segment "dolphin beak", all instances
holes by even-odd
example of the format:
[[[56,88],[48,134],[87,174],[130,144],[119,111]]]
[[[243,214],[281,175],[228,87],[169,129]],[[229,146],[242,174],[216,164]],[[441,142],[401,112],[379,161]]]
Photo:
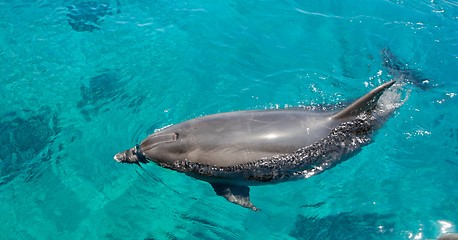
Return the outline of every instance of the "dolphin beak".
[[[114,160],[121,163],[140,163],[138,162],[146,163],[148,162],[146,158],[139,148],[139,146],[138,145],[134,147],[129,149],[122,152],[117,153],[114,157]]]
[[[126,156],[125,152],[119,152],[121,153],[117,153],[114,157],[114,160],[121,163],[126,161],[127,160],[127,156]]]

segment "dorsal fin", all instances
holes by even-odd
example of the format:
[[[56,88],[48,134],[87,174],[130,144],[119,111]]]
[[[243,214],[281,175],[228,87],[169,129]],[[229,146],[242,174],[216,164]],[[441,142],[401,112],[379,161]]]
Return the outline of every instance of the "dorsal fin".
[[[335,119],[342,119],[352,117],[354,117],[365,111],[372,109],[376,104],[378,100],[384,91],[388,88],[392,86],[395,82],[393,79],[392,81],[385,83],[374,89],[362,97],[358,99],[347,107],[341,111],[337,113],[330,118]]]

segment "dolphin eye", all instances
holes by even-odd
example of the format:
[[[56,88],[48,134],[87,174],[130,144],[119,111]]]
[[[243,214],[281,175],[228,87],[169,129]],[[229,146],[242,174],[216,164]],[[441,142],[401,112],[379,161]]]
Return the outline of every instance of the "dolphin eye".
[[[160,144],[169,143],[177,141],[178,137],[178,134],[175,133],[165,134],[156,133],[151,135],[141,143],[141,147],[143,151],[146,151],[151,149]]]

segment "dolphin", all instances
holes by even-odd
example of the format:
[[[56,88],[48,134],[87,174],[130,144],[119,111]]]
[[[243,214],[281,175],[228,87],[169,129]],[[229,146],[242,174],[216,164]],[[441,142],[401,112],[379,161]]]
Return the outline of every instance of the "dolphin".
[[[237,111],[210,115],[193,119],[167,127],[150,135],[139,144],[114,156],[115,160],[122,163],[146,163],[151,161],[163,167],[181,172],[200,180],[206,181],[212,185],[216,194],[225,197],[228,201],[253,210],[258,210],[250,200],[249,186],[311,177],[349,158],[370,141],[372,133],[386,121],[392,111],[388,111],[380,106],[379,100],[383,93],[396,82],[390,81],[379,86],[339,111],[309,111],[302,109],[259,110]]]

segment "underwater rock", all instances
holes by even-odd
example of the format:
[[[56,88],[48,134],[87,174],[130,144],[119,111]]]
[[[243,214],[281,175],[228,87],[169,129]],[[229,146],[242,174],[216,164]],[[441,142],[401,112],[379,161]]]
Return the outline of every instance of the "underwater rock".
[[[144,99],[143,95],[136,93],[131,94],[125,89],[126,87],[118,71],[114,70],[105,70],[105,71],[89,79],[88,85],[83,84],[80,88],[82,99],[76,104],[87,121],[91,121],[91,116],[99,114],[103,109],[108,110],[109,106],[113,106],[113,104],[119,104],[118,100],[122,101],[122,106],[125,106],[131,109],[137,109]]]
[[[112,71],[107,71],[89,79],[89,85],[87,86],[83,84],[80,88],[82,99],[78,102],[77,107],[81,109],[81,113],[84,115],[85,119],[89,121],[91,119],[90,115],[98,114],[103,105],[108,102],[117,96],[118,92],[121,88],[120,79],[116,73]]]
[[[71,5],[67,6],[68,12],[68,22],[71,27],[76,31],[81,32],[90,32],[100,29],[100,24],[103,20],[106,15],[111,15],[113,11],[109,4],[105,3],[95,2],[90,1],[84,2],[75,3]]]
[[[51,151],[48,147],[53,141],[59,130],[57,123],[57,118],[50,108],[45,107],[37,111],[25,110],[18,112],[13,112],[6,114],[1,118],[0,125],[0,130],[2,133],[0,136],[0,167],[1,172],[0,177],[0,185],[10,181],[18,175],[22,173],[30,172],[35,172],[37,167],[41,162],[50,160]]]
[[[78,105],[93,105],[98,102],[103,101],[112,97],[115,92],[118,91],[121,86],[120,79],[115,72],[105,72],[89,79],[89,86],[82,85],[80,88],[82,97],[82,99]]]

